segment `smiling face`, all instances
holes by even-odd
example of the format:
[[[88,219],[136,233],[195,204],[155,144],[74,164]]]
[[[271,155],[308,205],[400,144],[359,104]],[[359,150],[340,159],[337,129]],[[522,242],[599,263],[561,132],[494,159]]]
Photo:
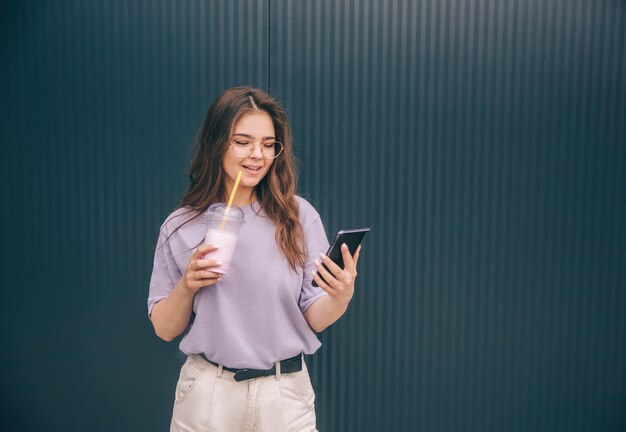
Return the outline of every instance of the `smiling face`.
[[[239,203],[244,206],[254,199],[254,189],[267,174],[273,161],[264,158],[261,148],[257,143],[275,139],[275,131],[271,117],[266,112],[258,110],[244,114],[234,124],[230,141],[225,153],[222,164],[225,174],[225,182],[228,196],[233,187],[239,171],[243,172],[238,188],[235,203]],[[254,149],[251,154],[245,158],[237,157],[230,144],[237,138],[255,141]]]

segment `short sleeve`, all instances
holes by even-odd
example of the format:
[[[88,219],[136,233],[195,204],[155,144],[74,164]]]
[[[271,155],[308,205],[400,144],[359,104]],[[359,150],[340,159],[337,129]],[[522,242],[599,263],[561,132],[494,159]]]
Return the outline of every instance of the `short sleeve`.
[[[169,296],[175,285],[182,275],[174,259],[167,233],[166,224],[161,227],[154,257],[153,269],[150,282],[148,302],[148,315],[150,315],[154,306],[161,300]]]
[[[315,214],[315,218],[307,227],[303,227],[305,241],[307,248],[307,256],[303,278],[303,283],[299,300],[299,308],[303,314],[316,300],[328,294],[323,289],[312,285],[313,280],[312,273],[315,269],[315,259],[322,253],[326,253],[329,247],[329,243],[321,220],[319,215]]]

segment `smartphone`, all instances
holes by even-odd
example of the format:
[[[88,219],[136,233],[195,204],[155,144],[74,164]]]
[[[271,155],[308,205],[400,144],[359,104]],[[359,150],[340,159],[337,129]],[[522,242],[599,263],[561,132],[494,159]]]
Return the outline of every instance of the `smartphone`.
[[[353,256],[357,248],[361,243],[366,233],[370,231],[370,228],[360,228],[358,229],[343,229],[338,231],[331,243],[326,255],[341,268],[344,269],[344,264],[341,250],[341,246],[344,242]],[[316,287],[319,285],[313,280],[312,285]],[[323,266],[332,274],[326,265]],[[324,281],[323,277],[319,275]]]

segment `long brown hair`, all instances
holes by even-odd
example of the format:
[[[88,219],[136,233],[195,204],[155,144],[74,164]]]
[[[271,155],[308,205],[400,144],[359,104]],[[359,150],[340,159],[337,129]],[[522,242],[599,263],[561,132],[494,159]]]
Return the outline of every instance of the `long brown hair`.
[[[304,267],[306,254],[302,227],[299,221],[299,210],[295,195],[297,187],[297,175],[295,159],[292,148],[292,136],[286,112],[273,98],[263,91],[252,87],[233,87],[221,93],[213,103],[208,111],[196,138],[195,150],[189,175],[190,185],[179,207],[189,209],[193,215],[187,222],[203,213],[211,204],[226,201],[225,173],[222,164],[225,153],[228,149],[234,124],[244,114],[259,110],[265,112],[271,117],[275,131],[276,140],[283,144],[283,152],[273,161],[268,172],[255,188],[256,196],[261,208],[276,226],[276,243],[294,271],[299,267]]]

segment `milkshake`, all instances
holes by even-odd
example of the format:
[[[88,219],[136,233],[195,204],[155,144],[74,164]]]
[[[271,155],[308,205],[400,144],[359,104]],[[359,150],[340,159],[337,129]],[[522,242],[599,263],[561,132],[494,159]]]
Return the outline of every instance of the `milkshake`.
[[[204,259],[210,259],[220,261],[222,264],[218,267],[211,268],[210,270],[216,273],[226,274],[228,270],[234,251],[237,241],[237,235],[233,233],[219,230],[219,228],[209,228],[206,233],[205,242],[207,244],[218,245],[217,249],[204,255]]]
[[[226,204],[218,203],[210,206],[205,214],[205,220],[207,224],[207,230],[204,242],[206,244],[219,246],[215,250],[205,254],[204,259],[222,261],[219,267],[210,268],[212,272],[226,274],[230,266],[236,245],[239,231],[244,222],[244,213],[239,207],[232,205],[228,208]]]

